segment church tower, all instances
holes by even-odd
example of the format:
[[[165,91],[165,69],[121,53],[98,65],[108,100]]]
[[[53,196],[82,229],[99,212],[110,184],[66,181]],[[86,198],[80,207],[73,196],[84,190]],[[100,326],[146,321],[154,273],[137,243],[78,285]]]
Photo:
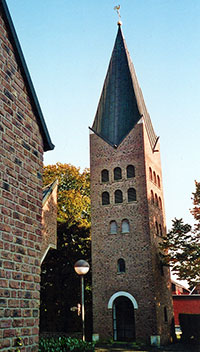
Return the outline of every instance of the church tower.
[[[163,344],[169,341],[173,315],[169,272],[167,268],[162,266],[159,255],[159,243],[165,235],[165,220],[159,140],[155,133],[147,110],[144,101],[122,32],[120,22],[111,58],[90,136],[91,197],[92,231],[92,264],[93,286],[93,334],[99,334],[100,339],[112,338],[119,341],[133,341],[139,339],[149,343],[151,336],[157,336]]]

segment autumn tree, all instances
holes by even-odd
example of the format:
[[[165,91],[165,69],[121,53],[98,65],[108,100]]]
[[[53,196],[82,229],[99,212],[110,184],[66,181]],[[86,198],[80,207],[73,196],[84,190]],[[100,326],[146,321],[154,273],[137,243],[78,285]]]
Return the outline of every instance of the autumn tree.
[[[51,183],[57,178],[59,182],[57,199],[58,203],[57,232],[57,250],[50,250],[47,255],[42,265],[41,286],[41,316],[40,325],[41,331],[61,332],[66,332],[81,331],[81,318],[77,315],[77,311],[70,310],[72,307],[76,307],[80,300],[80,279],[74,270],[74,263],[79,259],[86,259],[90,264],[91,252],[90,225],[90,174],[88,168],[82,172],[74,166],[66,164],[57,163],[57,164],[44,167],[44,174],[43,178],[45,186]],[[88,322],[85,327],[90,328],[89,323],[91,320],[91,269],[85,278],[86,294],[86,318]]]
[[[194,204],[193,210],[192,208],[191,212],[194,217],[195,221],[195,233],[196,233],[200,232],[200,182],[195,181],[195,191],[196,192],[192,193],[193,206]]]
[[[196,189],[192,197],[194,206],[191,212],[193,215],[195,220],[195,224],[193,229],[189,224],[184,224],[183,219],[177,219],[175,218],[172,222],[172,228],[164,239],[160,246],[162,250],[161,254],[163,265],[170,265],[172,272],[176,274],[179,279],[187,281],[191,289],[198,283],[200,282],[200,183],[195,182]]]
[[[73,225],[82,226],[86,228],[90,226],[90,174],[88,169],[86,169],[81,173],[79,168],[77,168],[74,166],[67,164],[56,163],[55,165],[49,165],[44,167],[43,180],[44,186],[45,186],[51,183],[57,178],[59,182],[58,187],[57,203],[58,201],[58,223],[65,223],[68,228]]]

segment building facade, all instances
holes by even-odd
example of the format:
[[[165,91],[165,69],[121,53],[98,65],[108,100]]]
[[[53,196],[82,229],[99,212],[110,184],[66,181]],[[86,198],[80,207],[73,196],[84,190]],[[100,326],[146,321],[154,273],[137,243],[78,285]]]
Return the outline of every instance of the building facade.
[[[39,327],[40,277],[40,269],[42,234],[42,188],[43,152],[53,148],[33,86],[20,46],[7,6],[5,0],[0,0],[0,97],[0,223],[0,347],[1,351],[16,351],[18,342],[22,344],[20,351],[38,351]]]
[[[101,338],[110,338],[121,341],[131,341],[139,339],[150,342],[151,336],[158,336],[162,343],[169,342],[173,320],[173,312],[170,285],[170,278],[168,269],[162,266],[159,254],[159,244],[166,232],[163,194],[163,190],[159,140],[155,134],[137,79],[119,23],[118,32],[93,125],[91,129],[90,138],[91,196],[92,236],[93,311],[93,332]]]

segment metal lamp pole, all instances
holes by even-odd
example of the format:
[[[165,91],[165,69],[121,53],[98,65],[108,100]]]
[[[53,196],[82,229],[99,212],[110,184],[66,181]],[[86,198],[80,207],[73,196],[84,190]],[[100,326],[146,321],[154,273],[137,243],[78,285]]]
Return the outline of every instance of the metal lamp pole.
[[[81,302],[82,320],[82,338],[84,342],[85,340],[85,312],[84,295],[84,275],[88,272],[90,267],[88,263],[84,260],[79,260],[75,263],[74,268],[75,270],[78,275],[80,275],[81,279]]]

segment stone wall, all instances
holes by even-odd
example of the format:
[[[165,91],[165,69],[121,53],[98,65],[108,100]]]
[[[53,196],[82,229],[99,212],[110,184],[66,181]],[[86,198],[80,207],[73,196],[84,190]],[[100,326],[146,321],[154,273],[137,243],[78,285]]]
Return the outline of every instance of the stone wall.
[[[0,248],[1,253],[0,272],[0,349],[4,351],[15,351],[16,337],[22,337],[23,343],[22,351],[36,351],[38,343],[39,309],[40,271],[41,229],[42,191],[43,144],[40,132],[20,70],[16,60],[14,50],[9,39],[4,20],[0,17],[0,105],[0,229],[1,233]]]

